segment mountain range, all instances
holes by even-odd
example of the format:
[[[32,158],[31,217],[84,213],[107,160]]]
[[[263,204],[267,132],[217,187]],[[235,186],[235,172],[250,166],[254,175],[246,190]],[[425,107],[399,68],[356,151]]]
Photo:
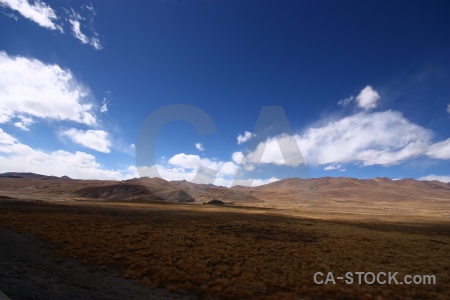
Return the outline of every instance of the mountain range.
[[[31,173],[15,173],[11,172],[0,174],[0,196],[5,196],[17,198],[39,198],[85,200],[92,199],[106,201],[145,201],[149,200],[192,203],[205,203],[213,200],[217,200],[236,205],[275,207],[290,207],[294,205],[318,205],[322,203],[386,203],[412,203],[441,202],[446,205],[450,200],[450,184],[437,181],[419,181],[412,179],[393,180],[388,178],[360,179],[341,177],[329,177],[305,179],[297,178],[288,178],[264,185],[256,187],[235,186],[230,188],[208,184],[197,184],[186,181],[169,181],[159,178],[138,178],[122,181],[98,180],[82,180],[72,179],[66,176],[60,177],[43,175]]]

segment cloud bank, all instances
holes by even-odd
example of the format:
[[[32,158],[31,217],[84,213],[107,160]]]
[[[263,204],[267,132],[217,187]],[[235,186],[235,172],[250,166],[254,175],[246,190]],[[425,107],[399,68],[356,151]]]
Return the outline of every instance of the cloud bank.
[[[310,165],[331,165],[324,170],[332,170],[349,163],[364,166],[380,165],[385,166],[393,166],[407,160],[422,157],[445,160],[450,159],[450,139],[438,142],[433,142],[433,132],[409,121],[401,113],[394,111],[386,111],[382,112],[362,112],[317,126],[310,127],[302,133],[293,135],[281,135],[276,138],[272,137],[258,144],[256,148],[245,153],[237,152],[232,155],[235,162],[242,161],[246,164],[267,164],[295,166],[305,162]],[[301,151],[305,161],[294,151],[290,153],[288,145],[292,140],[296,141]],[[280,147],[285,147],[287,155],[285,158],[281,154]],[[260,161],[256,161],[255,158],[262,157]]]
[[[133,172],[133,168],[128,168],[124,170],[105,170],[96,160],[94,156],[81,151],[71,152],[60,150],[48,152],[34,149],[27,145],[22,143],[12,136],[5,132],[0,127],[0,173],[7,172],[32,172],[47,175],[62,176],[66,175],[72,178],[83,179],[121,180],[131,178],[137,175]]]

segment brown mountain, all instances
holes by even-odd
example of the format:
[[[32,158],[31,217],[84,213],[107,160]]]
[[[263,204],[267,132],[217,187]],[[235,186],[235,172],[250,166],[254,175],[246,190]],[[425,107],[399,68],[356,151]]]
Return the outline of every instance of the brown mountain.
[[[159,178],[145,179],[135,179],[124,181],[100,180],[85,180],[67,179],[67,177],[61,177],[50,176],[28,173],[8,173],[0,175],[0,196],[9,196],[15,198],[32,199],[37,198],[47,200],[66,200],[83,198],[87,199],[106,200],[162,200],[174,202],[195,202],[194,198],[184,191],[171,183],[165,180]]]
[[[355,212],[372,211],[386,212],[386,210],[396,213],[424,213],[432,209],[439,209],[443,215],[450,215],[450,184],[434,181],[418,181],[413,179],[393,180],[386,178],[364,179],[358,179],[341,177],[337,178],[327,177],[323,178],[305,179],[293,178],[285,179],[259,187],[253,188],[251,194],[259,199],[263,200],[264,206],[289,208],[326,210],[331,211],[351,211]]]
[[[113,185],[99,186],[95,186],[87,187],[74,191],[72,195],[83,198],[88,198],[108,200],[165,200],[158,196],[142,185],[134,184],[115,184]]]
[[[69,200],[73,199],[118,200],[124,201],[141,200],[155,200],[177,202],[206,203],[214,199],[237,205],[283,208],[308,209],[317,209],[335,211],[393,210],[397,213],[403,211],[425,212],[430,209],[438,208],[444,214],[450,215],[450,184],[437,181],[419,181],[412,179],[392,180],[388,178],[360,179],[341,177],[334,178],[330,177],[306,179],[296,178],[290,178],[253,188],[240,186],[229,188],[207,184],[196,184],[185,181],[176,181],[170,182],[160,178],[142,178],[123,181],[79,180],[27,173],[6,173],[0,175],[0,196],[25,199]]]

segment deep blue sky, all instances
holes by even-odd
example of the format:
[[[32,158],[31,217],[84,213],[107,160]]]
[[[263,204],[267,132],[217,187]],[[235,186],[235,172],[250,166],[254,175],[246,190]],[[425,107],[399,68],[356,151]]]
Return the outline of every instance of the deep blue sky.
[[[343,176],[365,178],[384,176],[395,178],[437,178],[449,182],[450,170],[450,3],[446,1],[163,1],[45,1],[40,3],[56,15],[50,21],[61,29],[44,26],[38,17],[26,15],[34,7],[16,8],[13,1],[0,0],[0,51],[4,51],[3,64],[13,63],[11,68],[3,68],[2,81],[15,80],[19,91],[12,92],[2,85],[0,104],[9,115],[0,121],[4,141],[14,138],[16,147],[0,150],[3,161],[0,171],[30,171],[86,178],[123,178],[137,176],[133,148],[144,120],[157,109],[171,104],[186,104],[198,107],[211,116],[217,127],[217,133],[201,136],[186,122],[175,122],[164,127],[156,140],[157,161],[167,178],[174,179],[196,173],[189,167],[194,162],[222,168],[219,184],[229,184],[239,163],[232,160],[232,154],[239,151],[256,170],[245,177],[264,180],[273,177],[295,176],[298,169],[279,171],[269,157],[265,163],[251,161],[252,147],[264,142],[259,134],[238,145],[237,136],[247,131],[254,133],[256,120],[263,106],[282,106],[305,159],[310,176]],[[81,85],[88,91],[86,97],[67,96],[76,103],[94,104],[89,111],[96,119],[95,124],[77,120],[68,113],[63,116],[35,112],[32,107],[48,100],[46,89],[37,88],[33,93],[40,93],[38,104],[29,102],[24,87],[35,84],[20,74],[30,71],[16,61],[19,56],[43,69],[56,65],[74,78],[59,92],[68,94]],[[67,169],[39,167],[40,162],[47,166],[56,156]],[[365,87],[373,107],[357,104]],[[24,130],[17,126],[19,116],[31,118],[33,122]],[[85,39],[75,36],[71,21],[78,21]],[[69,101],[57,97],[47,102],[58,111],[57,101]],[[31,152],[16,149],[18,144],[29,146]],[[99,112],[105,97],[108,111]],[[353,96],[345,107],[337,102]],[[44,82],[52,86],[59,74]],[[194,143],[201,143],[204,151],[197,150]],[[84,162],[74,159],[78,150]],[[33,158],[48,155],[49,161]],[[22,165],[25,156],[33,161]],[[61,159],[58,150],[68,152]],[[92,38],[98,38],[98,44],[94,44]],[[76,173],[69,170],[78,166]]]

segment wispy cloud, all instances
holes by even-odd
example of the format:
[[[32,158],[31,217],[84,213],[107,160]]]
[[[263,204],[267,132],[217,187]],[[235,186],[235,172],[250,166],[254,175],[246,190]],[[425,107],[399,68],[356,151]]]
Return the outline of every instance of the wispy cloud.
[[[69,11],[65,11],[68,15],[68,20],[71,25],[71,29],[74,37],[78,39],[81,43],[85,44],[89,44],[97,50],[101,50],[103,48],[101,44],[97,33],[93,27],[93,16],[95,15],[95,11],[92,6],[89,7],[92,9],[87,9],[90,15],[86,18],[81,16],[81,14],[72,9]],[[89,38],[81,29],[81,22],[85,21],[88,19],[88,24],[83,26],[85,29],[90,31],[91,35]],[[82,6],[83,8],[87,6]]]
[[[3,15],[4,15],[15,20],[16,21],[20,20],[19,19],[14,13],[6,13],[8,12],[1,11]],[[0,6],[2,6],[1,4],[0,2]]]
[[[32,3],[28,0],[0,0],[0,6],[16,11],[26,18],[34,22],[40,26],[52,30],[56,30],[64,34],[64,27],[69,26],[74,37],[84,44],[87,44],[100,51],[103,47],[98,34],[94,28],[94,17],[96,13],[92,3],[82,5],[79,13],[72,8],[60,8],[61,13],[58,15],[57,11],[48,4],[40,0],[36,0]],[[17,16],[9,14],[9,16],[15,18],[17,21]],[[84,16],[80,15],[83,11]],[[88,31],[89,33],[84,32],[84,30]]]
[[[55,11],[47,4],[40,0],[36,0],[32,5],[26,0],[0,0],[0,5],[11,9],[20,13],[24,17],[38,24],[43,27],[53,30],[57,30],[63,32],[62,27],[55,22],[59,19],[58,18]]]
[[[106,113],[108,110],[109,105],[112,98],[112,94],[114,94],[110,91],[108,90],[104,92],[105,96],[103,97],[102,104],[100,108],[100,112],[102,113]]]
[[[100,108],[100,112],[103,113],[107,112],[108,110],[108,106],[106,100],[106,98],[104,98],[102,102],[102,106]]]
[[[338,100],[338,105],[344,107],[348,106],[355,98],[354,96],[352,96],[345,98],[340,100],[339,102]]]
[[[86,35],[81,32],[80,27],[80,22],[76,19],[70,19],[69,21],[72,26],[72,29],[74,37],[81,41],[83,44],[87,44],[89,41],[89,40]]]
[[[109,153],[112,145],[111,141],[109,140],[108,133],[102,130],[87,130],[85,131],[72,128],[61,132],[61,136],[67,137],[74,142],[94,150],[105,153]]]
[[[29,126],[34,123],[34,121],[31,117],[27,117],[22,115],[18,115],[17,117],[20,121],[14,123],[15,126],[25,131],[29,131]]]
[[[448,104],[447,109],[447,113],[449,113],[450,115],[450,104]]]

